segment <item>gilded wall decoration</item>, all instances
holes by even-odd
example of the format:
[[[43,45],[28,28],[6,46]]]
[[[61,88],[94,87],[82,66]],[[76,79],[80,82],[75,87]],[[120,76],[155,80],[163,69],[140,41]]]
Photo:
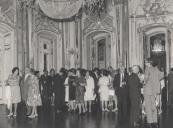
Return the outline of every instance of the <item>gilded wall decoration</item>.
[[[33,28],[35,32],[37,32],[41,30],[48,30],[56,33],[59,34],[61,33],[61,30],[59,28],[59,23],[52,20],[45,16],[44,16],[37,12],[35,16],[35,25],[33,25]]]
[[[8,25],[13,28],[15,27],[15,19],[16,13],[15,6],[14,2],[15,4],[14,0],[1,0],[0,3],[0,22],[4,23]]]
[[[130,16],[143,16],[158,15],[162,15],[166,13],[173,13],[173,1],[171,0],[130,0],[129,5],[129,10]]]

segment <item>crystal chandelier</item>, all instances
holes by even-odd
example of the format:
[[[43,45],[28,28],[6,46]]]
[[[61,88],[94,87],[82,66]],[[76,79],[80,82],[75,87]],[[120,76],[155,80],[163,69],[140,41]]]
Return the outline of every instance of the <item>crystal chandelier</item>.
[[[161,39],[155,39],[153,43],[152,49],[152,53],[156,54],[160,54],[164,52],[165,50],[164,49],[164,45]]]

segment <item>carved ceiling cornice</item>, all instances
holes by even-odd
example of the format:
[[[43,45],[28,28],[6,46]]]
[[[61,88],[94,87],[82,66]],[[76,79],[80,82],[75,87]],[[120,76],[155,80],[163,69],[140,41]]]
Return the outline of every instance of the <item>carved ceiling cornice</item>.
[[[113,17],[111,15],[107,15],[104,19],[100,20],[96,20],[90,17],[87,17],[84,21],[84,30],[83,28],[84,34],[86,34],[92,31],[96,30],[100,30],[113,31],[114,27],[113,29]]]

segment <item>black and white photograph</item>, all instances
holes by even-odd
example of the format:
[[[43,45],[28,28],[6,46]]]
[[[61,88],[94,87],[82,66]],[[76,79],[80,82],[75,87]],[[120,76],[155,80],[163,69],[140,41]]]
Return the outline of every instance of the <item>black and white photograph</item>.
[[[0,0],[0,128],[173,128],[173,25],[173,0]]]

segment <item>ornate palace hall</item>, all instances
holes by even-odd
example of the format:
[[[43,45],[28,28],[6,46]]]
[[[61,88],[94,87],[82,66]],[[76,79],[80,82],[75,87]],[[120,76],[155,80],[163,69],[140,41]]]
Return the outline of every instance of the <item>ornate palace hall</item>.
[[[172,119],[173,117],[173,0],[0,0],[0,128],[173,128],[173,123]]]

